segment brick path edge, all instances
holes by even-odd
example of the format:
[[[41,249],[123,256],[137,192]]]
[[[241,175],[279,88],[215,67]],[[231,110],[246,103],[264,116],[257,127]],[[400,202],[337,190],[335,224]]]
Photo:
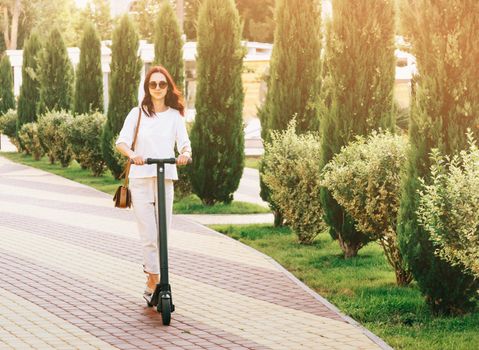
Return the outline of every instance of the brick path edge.
[[[349,316],[342,313],[338,308],[305,284],[296,277],[273,258],[251,247],[244,243],[212,229],[206,226],[187,218],[181,218],[188,221],[197,226],[199,226],[217,235],[219,235],[225,238],[233,241],[243,246],[266,259],[276,267],[291,280],[297,285],[313,297],[324,305],[331,311],[337,314],[346,322],[356,327],[366,336],[370,339],[382,349],[385,350],[395,350],[390,346],[386,342],[363,326],[358,322]]]

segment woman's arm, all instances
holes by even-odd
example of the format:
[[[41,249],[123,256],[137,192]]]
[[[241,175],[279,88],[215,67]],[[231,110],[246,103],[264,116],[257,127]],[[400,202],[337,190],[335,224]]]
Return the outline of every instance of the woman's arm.
[[[135,165],[143,165],[144,161],[143,157],[136,155],[135,152],[130,149],[127,144],[122,142],[116,145],[116,148],[120,153],[129,158],[133,161]]]

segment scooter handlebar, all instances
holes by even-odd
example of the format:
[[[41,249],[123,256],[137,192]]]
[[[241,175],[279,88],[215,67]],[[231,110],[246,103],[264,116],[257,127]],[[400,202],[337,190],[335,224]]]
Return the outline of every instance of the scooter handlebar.
[[[177,159],[175,158],[168,158],[160,159],[152,158],[148,158],[145,160],[145,164],[175,164],[177,163]],[[189,158],[187,164],[191,164],[192,162],[192,158]],[[134,164],[133,160],[130,160],[130,164]]]

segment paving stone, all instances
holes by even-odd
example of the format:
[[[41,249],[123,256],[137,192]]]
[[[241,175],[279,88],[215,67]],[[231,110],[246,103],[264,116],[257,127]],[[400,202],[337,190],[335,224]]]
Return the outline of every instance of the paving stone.
[[[171,282],[176,310],[168,327],[162,325],[161,317],[154,308],[147,308],[141,297],[145,281],[142,266],[140,244],[132,211],[115,209],[109,196],[93,189],[45,172],[13,163],[0,156],[0,348],[29,349],[61,348],[96,349],[294,349],[350,348],[390,349],[385,343],[360,326],[352,323],[318,295],[303,285],[270,258],[234,240],[213,231],[185,217],[175,216],[169,237]]]

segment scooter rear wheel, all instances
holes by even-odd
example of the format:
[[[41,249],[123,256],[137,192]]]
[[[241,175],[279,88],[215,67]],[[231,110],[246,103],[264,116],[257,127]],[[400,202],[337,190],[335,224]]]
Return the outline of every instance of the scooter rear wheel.
[[[161,313],[163,326],[164,325],[169,325],[171,320],[171,298],[162,298],[160,303],[159,303],[157,307],[157,311]]]

